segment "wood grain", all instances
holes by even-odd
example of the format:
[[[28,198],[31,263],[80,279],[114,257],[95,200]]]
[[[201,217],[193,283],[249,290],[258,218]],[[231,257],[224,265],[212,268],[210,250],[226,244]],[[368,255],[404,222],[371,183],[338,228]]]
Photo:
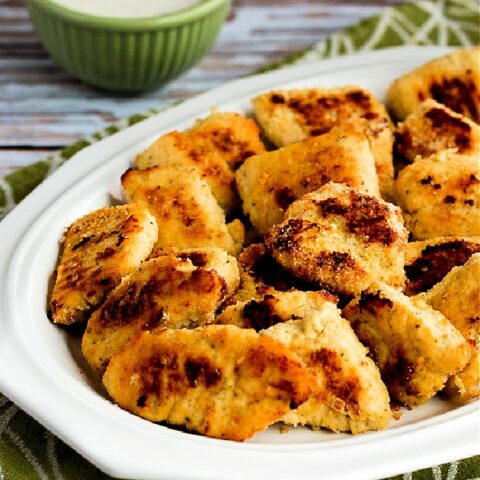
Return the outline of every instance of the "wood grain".
[[[114,95],[98,91],[86,86],[55,65],[41,44],[30,22],[24,1],[19,0],[0,0],[0,176],[43,157],[50,152],[106,126],[117,119],[154,107],[159,108],[176,100],[189,97],[233,79],[247,75],[262,67],[307,47],[328,35],[375,13],[398,1],[346,1],[290,0],[270,1],[236,0],[214,48],[196,67],[164,87],[146,94],[134,96]]]

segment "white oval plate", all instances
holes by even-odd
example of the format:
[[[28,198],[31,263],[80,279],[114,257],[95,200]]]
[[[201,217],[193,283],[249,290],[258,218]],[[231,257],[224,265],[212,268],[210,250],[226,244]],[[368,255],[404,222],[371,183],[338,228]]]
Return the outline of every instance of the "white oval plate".
[[[408,47],[361,54],[286,69],[233,82],[181,104],[82,150],[30,194],[0,225],[0,390],[37,420],[101,469],[113,476],[140,479],[193,480],[264,479],[270,477],[277,479],[376,479],[470,456],[478,451],[477,405],[470,405],[458,408],[436,399],[412,411],[405,411],[400,421],[392,421],[389,429],[357,436],[310,431],[304,428],[291,429],[289,433],[281,434],[275,426],[257,435],[249,442],[237,443],[206,438],[156,425],[123,411],[108,400],[99,383],[84,364],[76,341],[62,329],[51,324],[46,315],[48,285],[57,261],[59,240],[66,226],[80,216],[110,202],[112,197],[120,195],[119,176],[132,162],[135,154],[147,146],[158,135],[173,129],[184,129],[215,106],[224,111],[250,112],[249,100],[260,92],[275,88],[322,86],[329,87],[352,84],[364,86],[382,98],[390,82],[404,72],[449,50],[442,48],[418,48]]]

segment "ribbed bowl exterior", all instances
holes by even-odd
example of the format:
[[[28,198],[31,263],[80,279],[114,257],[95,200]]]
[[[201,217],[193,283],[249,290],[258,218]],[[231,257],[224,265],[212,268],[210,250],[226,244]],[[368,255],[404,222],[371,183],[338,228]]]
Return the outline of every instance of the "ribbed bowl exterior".
[[[40,0],[29,0],[28,4],[31,19],[42,42],[54,60],[66,70],[86,83],[108,90],[133,92],[152,89],[179,75],[200,60],[213,44],[230,7],[230,1],[226,0],[205,15],[178,24],[140,31],[110,27],[106,29],[97,26],[74,22],[44,8]]]

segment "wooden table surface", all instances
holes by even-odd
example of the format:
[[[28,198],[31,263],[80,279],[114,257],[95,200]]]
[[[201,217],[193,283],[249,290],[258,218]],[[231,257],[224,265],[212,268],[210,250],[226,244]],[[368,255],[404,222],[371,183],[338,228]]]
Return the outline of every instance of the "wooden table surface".
[[[246,75],[261,67],[282,59],[292,53],[305,48],[328,35],[397,2],[393,0],[383,1],[255,0],[236,0],[214,48],[197,66],[164,87],[146,94],[133,96],[117,95],[97,91],[83,84],[65,72],[51,60],[39,40],[30,22],[24,0],[0,0],[0,176],[46,156],[51,152],[106,126],[117,119],[152,108],[157,108],[212,88],[229,80]]]

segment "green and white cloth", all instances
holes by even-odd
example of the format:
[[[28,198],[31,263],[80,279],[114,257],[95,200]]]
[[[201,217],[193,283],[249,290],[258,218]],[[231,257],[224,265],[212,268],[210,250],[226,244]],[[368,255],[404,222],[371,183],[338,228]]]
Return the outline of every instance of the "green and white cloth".
[[[325,58],[330,58],[359,51],[366,51],[401,45],[433,45],[466,46],[480,44],[480,0],[432,0],[403,4],[386,9],[379,15],[367,19],[318,43],[310,48],[293,56],[282,62],[266,67],[263,71],[278,69],[286,65],[306,63]],[[0,394],[0,480],[85,480],[90,479],[101,480],[109,478],[94,467]],[[129,117],[70,146],[47,158],[10,174],[0,179],[0,219],[4,216],[33,189],[49,175],[81,149],[157,113],[154,108],[146,112]],[[399,480],[480,480],[480,456],[394,477]]]

